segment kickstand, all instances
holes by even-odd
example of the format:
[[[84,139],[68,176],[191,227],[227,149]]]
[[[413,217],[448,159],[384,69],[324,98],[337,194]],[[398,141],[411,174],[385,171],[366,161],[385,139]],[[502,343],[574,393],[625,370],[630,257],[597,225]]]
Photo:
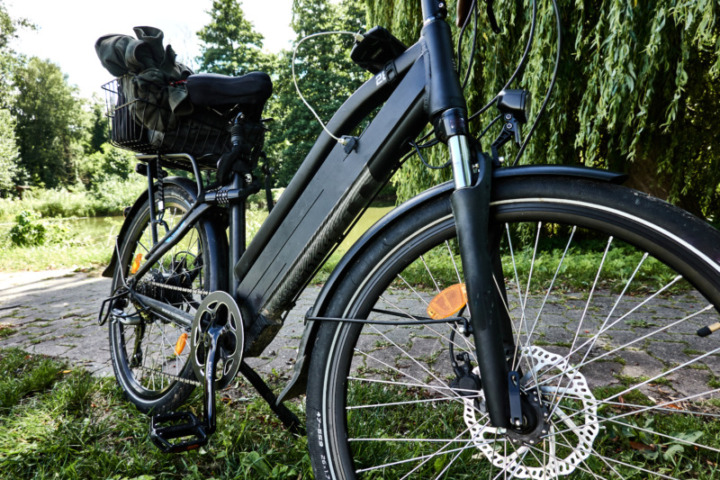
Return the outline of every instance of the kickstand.
[[[215,381],[217,362],[218,340],[228,326],[213,325],[208,330],[206,337],[208,342],[206,346],[207,350],[204,392],[204,411],[203,418],[199,419],[192,412],[173,412],[165,414],[156,415],[152,417],[150,436],[153,442],[165,453],[176,453],[196,449],[206,444],[216,429],[216,410]],[[277,398],[262,379],[246,362],[242,360],[239,370],[250,382],[286,427],[293,433],[299,435],[305,435],[305,430],[298,417],[283,404],[277,404]]]
[[[256,372],[243,360],[241,363],[239,371],[247,378],[256,390],[263,398],[289,431],[298,435],[306,435],[304,427],[296,415],[291,411],[282,403],[278,404],[276,397],[268,386]]]

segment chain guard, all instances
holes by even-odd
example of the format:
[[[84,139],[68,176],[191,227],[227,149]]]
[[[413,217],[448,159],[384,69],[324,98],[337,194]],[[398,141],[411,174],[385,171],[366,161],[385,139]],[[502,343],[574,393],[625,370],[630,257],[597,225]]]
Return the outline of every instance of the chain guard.
[[[221,389],[227,386],[236,376],[243,358],[244,338],[244,329],[240,309],[231,295],[222,291],[215,291],[205,297],[199,306],[195,315],[191,331],[191,359],[193,370],[198,381],[203,382],[205,374],[208,348],[206,336],[210,327],[215,326],[223,327],[223,331],[218,341],[218,349],[216,355],[217,365],[215,383],[215,389]]]

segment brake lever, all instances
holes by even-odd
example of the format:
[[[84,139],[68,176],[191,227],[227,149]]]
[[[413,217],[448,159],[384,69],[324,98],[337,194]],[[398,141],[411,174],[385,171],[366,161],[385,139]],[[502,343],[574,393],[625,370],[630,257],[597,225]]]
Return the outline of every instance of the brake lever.
[[[502,32],[498,24],[494,13],[493,6],[494,0],[486,0],[486,10],[488,18],[491,28],[496,35]]]

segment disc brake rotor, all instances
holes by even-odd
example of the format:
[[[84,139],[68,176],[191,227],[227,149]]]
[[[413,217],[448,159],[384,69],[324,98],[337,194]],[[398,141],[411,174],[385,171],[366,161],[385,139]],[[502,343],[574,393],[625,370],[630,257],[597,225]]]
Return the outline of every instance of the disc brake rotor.
[[[572,368],[564,357],[535,346],[521,350],[523,365],[531,365],[533,369],[521,378],[521,390],[535,393],[539,391],[541,400],[549,412],[547,433],[539,440],[529,440],[524,443],[516,444],[498,428],[491,427],[487,418],[478,408],[474,398],[464,398],[464,420],[472,435],[472,442],[492,464],[517,478],[528,478],[540,480],[547,480],[571,474],[577,466],[591,455],[593,442],[599,431],[597,415],[598,402],[592,394],[584,376]],[[479,405],[485,402],[483,391],[478,394]],[[480,414],[479,420],[475,414]]]
[[[240,310],[232,296],[225,292],[215,291],[205,297],[199,306],[195,315],[191,331],[191,360],[193,369],[198,380],[203,382],[207,360],[208,349],[205,338],[209,328],[213,326],[225,327],[218,341],[217,362],[215,388],[221,389],[227,386],[233,379],[237,373],[242,361],[244,342],[244,330]]]

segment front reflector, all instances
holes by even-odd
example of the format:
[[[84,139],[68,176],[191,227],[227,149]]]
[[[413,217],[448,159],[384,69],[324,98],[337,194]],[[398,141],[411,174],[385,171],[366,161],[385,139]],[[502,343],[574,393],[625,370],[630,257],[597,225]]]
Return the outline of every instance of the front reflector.
[[[467,303],[467,293],[465,284],[455,284],[445,289],[436,295],[430,302],[427,308],[428,315],[433,319],[438,320],[450,317],[457,314]]]

